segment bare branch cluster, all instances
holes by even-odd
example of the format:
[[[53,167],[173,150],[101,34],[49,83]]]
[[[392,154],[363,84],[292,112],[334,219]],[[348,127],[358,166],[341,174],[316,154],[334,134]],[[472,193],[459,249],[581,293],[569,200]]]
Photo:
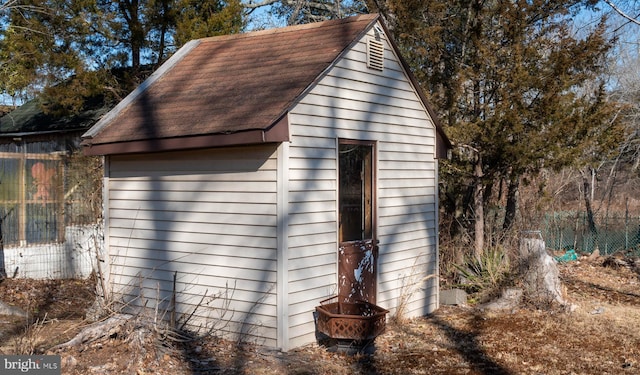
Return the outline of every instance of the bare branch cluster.
[[[640,20],[630,15],[615,4],[613,1],[609,0],[604,0],[604,2],[608,4],[614,11],[624,18],[633,23],[640,26]]]

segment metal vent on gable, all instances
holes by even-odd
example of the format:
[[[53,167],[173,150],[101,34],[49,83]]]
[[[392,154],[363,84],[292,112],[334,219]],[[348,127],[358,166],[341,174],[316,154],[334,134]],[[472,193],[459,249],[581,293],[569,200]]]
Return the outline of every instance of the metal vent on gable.
[[[382,71],[384,67],[384,46],[383,42],[378,40],[372,39],[368,39],[367,48],[367,66],[368,68]]]

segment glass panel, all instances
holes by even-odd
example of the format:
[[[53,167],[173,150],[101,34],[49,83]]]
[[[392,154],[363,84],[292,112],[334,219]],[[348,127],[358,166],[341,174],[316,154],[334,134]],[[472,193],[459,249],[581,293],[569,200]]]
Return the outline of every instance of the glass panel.
[[[340,242],[368,239],[373,238],[372,227],[372,197],[373,177],[372,168],[372,146],[357,144],[341,144],[339,162],[339,201],[340,223]]]
[[[50,202],[58,200],[57,192],[57,182],[59,161],[51,160],[28,160],[26,166],[28,193],[27,199],[43,203]]]
[[[45,204],[39,203],[34,204],[27,204],[27,216],[29,219],[26,228],[27,243],[33,243],[54,242],[57,240],[58,228],[56,213],[56,203],[51,203]]]
[[[59,170],[61,164],[59,160],[27,160],[26,164],[27,196],[26,213],[27,221],[25,229],[26,239],[27,243],[32,243],[53,242],[57,240],[58,232],[58,226],[57,213],[60,202]]]
[[[2,243],[5,245],[13,245],[19,243],[19,212],[14,205],[2,204],[0,207],[0,234],[2,237]]]
[[[10,245],[18,243],[19,239],[20,195],[20,186],[21,182],[20,173],[20,160],[14,159],[2,158],[0,161],[0,235],[2,235],[3,244]]]
[[[18,201],[19,197],[19,186],[20,182],[19,177],[19,168],[20,164],[18,159],[0,159],[0,202]]]
[[[67,149],[73,147],[73,142],[56,136],[56,139],[33,142],[23,142],[0,145],[1,156],[0,161],[0,229],[4,245],[12,246],[64,240],[65,211],[64,206],[64,162]],[[84,208],[85,201],[91,203],[98,200],[79,189],[80,183],[74,183],[70,188],[69,196],[76,194],[69,200],[81,202]],[[93,182],[94,179],[87,178],[85,169],[85,175],[78,176],[78,180]],[[83,220],[90,222],[90,218]]]

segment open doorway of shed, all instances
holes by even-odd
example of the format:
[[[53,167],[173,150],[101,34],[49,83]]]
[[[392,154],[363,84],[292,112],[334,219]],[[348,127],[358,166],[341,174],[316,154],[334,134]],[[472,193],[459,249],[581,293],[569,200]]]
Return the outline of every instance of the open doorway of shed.
[[[350,140],[339,140],[339,183],[338,196],[339,217],[338,292],[341,301],[346,302],[364,301],[376,304],[377,266],[378,253],[375,232],[375,190],[375,143]]]

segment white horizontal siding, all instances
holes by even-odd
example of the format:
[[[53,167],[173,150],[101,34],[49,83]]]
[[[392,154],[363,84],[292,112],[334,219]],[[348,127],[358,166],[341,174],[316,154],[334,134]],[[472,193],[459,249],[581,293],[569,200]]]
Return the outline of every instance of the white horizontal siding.
[[[357,81],[352,78],[356,77],[347,78],[350,83],[350,87],[340,87],[341,80],[347,77],[340,78],[339,73],[341,70],[347,73],[359,74],[351,70],[346,70],[340,67],[337,67],[332,71],[330,76],[323,80],[322,85],[315,89],[308,99],[311,102],[314,95],[317,96],[333,98],[346,98],[355,102],[363,102],[384,105],[393,108],[407,109],[421,111],[422,109],[421,103],[414,101],[415,95],[412,91],[404,91],[389,86],[385,92],[380,90],[381,85],[377,85],[373,82]],[[360,77],[363,79],[370,79],[374,82],[377,78],[373,75]],[[398,107],[399,99],[406,99],[403,103],[407,107]]]
[[[321,122],[332,115],[336,119],[360,123],[369,123],[374,116],[387,126],[401,127],[408,122],[419,120],[425,120],[424,116],[420,116],[420,112],[416,111],[400,112],[402,111],[391,111],[384,107],[379,108],[376,106],[367,106],[366,103],[357,103],[358,110],[351,108],[334,108],[321,106],[321,100],[319,99],[313,103],[299,105],[300,112],[305,114],[308,118],[307,124],[313,125],[314,122]],[[314,129],[308,129],[304,135],[313,136]],[[366,129],[352,129],[358,131],[366,131]],[[369,111],[369,109],[378,111],[378,113]],[[342,131],[347,132],[348,128]],[[331,103],[324,103],[330,105]]]
[[[214,213],[192,211],[188,211],[188,217],[184,218],[185,222],[190,223],[206,222],[210,223],[231,224],[244,225],[242,224],[270,225],[276,222],[276,218],[271,215],[241,214],[230,215],[230,212]],[[155,210],[145,210],[136,206],[126,209],[110,209],[110,213],[116,218],[130,220],[135,223],[145,220],[150,220],[153,222],[170,221],[178,217],[179,213]],[[194,203],[195,208],[200,206]]]
[[[108,238],[111,252],[109,270],[114,292],[127,302],[139,305],[166,307],[174,291],[173,276],[178,275],[175,289],[178,313],[190,314],[206,295],[207,306],[199,306],[193,317],[193,323],[213,323],[223,316],[227,322],[218,321],[222,333],[276,346],[276,226],[276,146],[257,146],[120,157],[110,157],[108,187]]]
[[[338,89],[326,87],[327,93],[331,93],[332,96],[321,95],[320,91],[321,85],[313,94],[309,94],[305,101],[305,109],[308,110],[310,115],[321,116],[329,109],[323,105],[328,103],[333,105],[332,110],[338,113],[357,112],[363,112],[359,116],[369,116],[373,115],[389,117],[412,118],[417,119],[421,118],[422,110],[417,104],[415,108],[406,108],[392,105],[394,98],[388,98],[388,101],[380,100],[379,96],[373,93],[354,93],[345,88],[338,90]],[[341,94],[353,94],[349,96],[345,95],[341,97],[335,96]],[[366,111],[369,107],[374,111]],[[375,102],[369,101],[376,98]]]
[[[119,218],[111,218],[111,231],[118,229],[129,231],[135,226],[136,230],[158,230],[167,231],[172,230],[178,232],[188,232],[205,233],[211,235],[213,234],[236,235],[240,236],[248,234],[246,228],[237,224],[220,221],[217,222],[213,221],[208,222],[200,221],[196,221],[190,222],[182,221],[175,223],[167,221],[160,221],[150,222],[146,220],[137,221],[133,219]],[[272,226],[267,225],[263,222],[245,224],[251,228],[248,235],[259,237],[270,237],[273,231]],[[248,218],[249,214],[241,216]]]
[[[164,192],[192,192],[196,191],[211,192],[230,192],[237,191],[236,185],[237,181],[232,178],[235,177],[241,180],[243,176],[242,174],[231,176],[224,176],[219,182],[215,179],[195,181],[175,179],[170,180],[161,178],[145,180],[136,180],[124,178],[113,178],[114,181],[119,180],[120,185],[113,186],[116,191],[133,191],[138,190],[161,197]],[[254,192],[259,193],[264,191],[269,192],[274,192],[275,186],[264,182],[271,182],[263,176],[263,179],[255,179],[247,181],[243,189],[244,192]],[[206,182],[215,182],[215,186],[207,186]],[[250,177],[251,173],[244,175]]]
[[[336,192],[337,186],[335,152],[335,141],[332,137],[294,137],[289,148],[289,181],[288,203],[289,209],[288,226],[288,312],[289,346],[293,347],[312,341],[315,329],[312,312],[316,303],[331,292],[331,285],[335,284],[337,268],[336,233]]]
[[[379,281],[379,305],[393,309],[403,289],[401,281],[412,267],[420,276],[436,263],[436,191],[435,130],[432,121],[389,44],[385,41],[385,68],[382,72],[366,68],[366,37],[343,56],[294,108],[289,116],[291,137],[289,178],[292,189],[289,197],[291,212],[289,219],[289,288],[291,292],[289,310],[289,332],[291,347],[315,340],[314,310],[321,300],[329,297],[336,291],[337,271],[337,138],[377,141],[378,233],[380,242]],[[435,291],[431,289],[425,292],[415,292],[407,305],[411,313],[432,311],[434,307]]]
[[[275,201],[276,197],[276,192],[260,192],[260,195],[253,192],[245,192],[225,191],[224,196],[218,195],[209,197],[209,199],[217,199],[217,201],[199,202],[188,202],[183,201],[184,197],[183,191],[164,191],[162,195],[163,201],[176,201],[183,205],[197,206],[199,204],[237,202],[242,202],[245,204],[263,203],[266,201]],[[124,202],[129,201],[137,201],[141,199],[148,199],[148,192],[135,190],[131,191],[123,190],[112,190],[109,195],[110,199]],[[202,209],[200,210],[208,213],[208,210]],[[191,211],[193,208],[189,208]]]

